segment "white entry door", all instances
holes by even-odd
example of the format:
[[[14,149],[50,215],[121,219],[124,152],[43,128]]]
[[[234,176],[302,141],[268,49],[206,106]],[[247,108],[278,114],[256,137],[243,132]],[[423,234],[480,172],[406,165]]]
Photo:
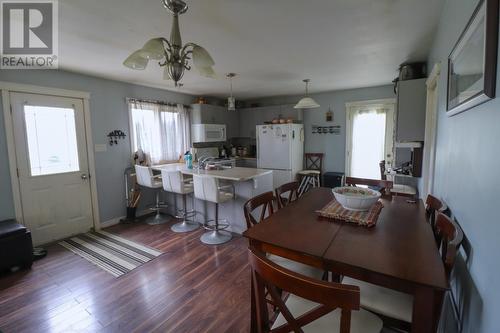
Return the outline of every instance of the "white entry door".
[[[83,101],[78,99],[32,94],[10,93],[18,175],[24,224],[31,230],[34,244],[42,244],[87,231],[92,227],[93,221],[88,160],[87,155]]]

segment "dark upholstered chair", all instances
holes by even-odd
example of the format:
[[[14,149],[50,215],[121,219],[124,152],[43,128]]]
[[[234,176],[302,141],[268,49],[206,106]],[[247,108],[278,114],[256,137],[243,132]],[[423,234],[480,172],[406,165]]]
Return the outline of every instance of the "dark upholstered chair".
[[[31,234],[27,228],[13,220],[7,220],[3,221],[0,221],[0,271],[6,271],[14,267],[29,268],[31,267],[33,260],[33,250]]]

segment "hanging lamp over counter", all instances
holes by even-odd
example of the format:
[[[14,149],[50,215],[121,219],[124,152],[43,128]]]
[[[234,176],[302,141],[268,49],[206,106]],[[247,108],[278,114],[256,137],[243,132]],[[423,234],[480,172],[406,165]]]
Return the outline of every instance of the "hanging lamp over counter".
[[[296,109],[308,109],[317,108],[321,106],[315,101],[315,100],[310,97],[309,98],[308,86],[310,82],[310,79],[304,79],[303,82],[304,82],[306,86],[305,91],[305,96],[293,107]]]
[[[238,74],[234,73],[229,73],[225,76],[229,79],[230,83],[230,95],[228,98],[228,110],[231,111],[235,111],[236,109],[236,104],[235,99],[233,96],[233,92],[232,79]]]

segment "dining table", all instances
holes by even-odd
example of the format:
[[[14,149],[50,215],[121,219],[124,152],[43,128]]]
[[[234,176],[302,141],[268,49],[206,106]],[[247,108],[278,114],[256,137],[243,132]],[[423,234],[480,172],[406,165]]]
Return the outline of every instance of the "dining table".
[[[335,198],[330,188],[314,188],[305,194],[298,200],[279,210],[242,234],[249,240],[249,246],[266,253],[270,253],[341,275],[413,295],[413,308],[411,332],[417,333],[436,332],[445,293],[449,288],[444,266],[437,247],[431,226],[427,221],[424,203],[420,199],[416,201],[403,197],[380,198],[383,206],[375,226],[369,228],[355,224],[320,217],[317,212]],[[254,295],[252,291],[252,308],[251,331],[257,332]]]

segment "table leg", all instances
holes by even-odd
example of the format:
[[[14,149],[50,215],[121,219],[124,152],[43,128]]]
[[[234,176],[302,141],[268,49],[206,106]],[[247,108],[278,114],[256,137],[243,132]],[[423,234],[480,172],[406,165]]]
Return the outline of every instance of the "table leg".
[[[444,296],[444,291],[436,291],[431,288],[419,287],[416,291],[414,298],[413,310],[412,327],[411,332],[416,333],[436,333],[440,317]]]

